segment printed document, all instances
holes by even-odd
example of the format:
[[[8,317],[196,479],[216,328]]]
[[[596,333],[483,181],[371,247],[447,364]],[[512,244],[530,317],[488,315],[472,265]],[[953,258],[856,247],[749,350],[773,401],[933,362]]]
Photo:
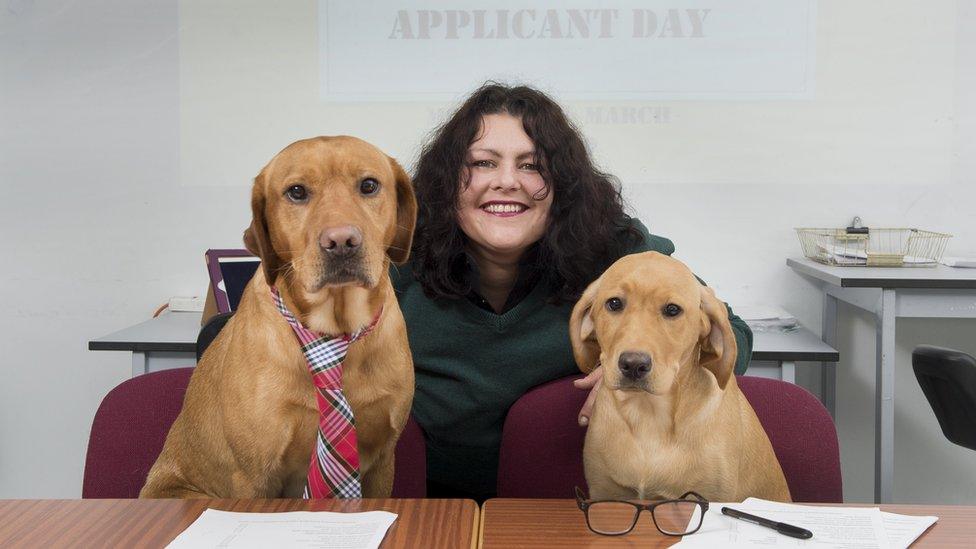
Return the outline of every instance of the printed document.
[[[245,513],[207,509],[167,547],[176,549],[202,548],[243,549],[272,547],[276,549],[295,548],[377,549],[389,528],[397,518],[396,514],[384,511],[353,513],[317,512]]]
[[[806,547],[820,549],[834,548],[843,549],[905,549],[936,521],[937,517],[921,517],[882,512],[877,508],[812,506],[780,503],[748,497],[743,503],[710,503],[700,530],[694,534],[686,536],[675,547],[683,548],[740,547]],[[723,505],[765,518],[810,530],[813,534],[812,539],[802,540],[785,536],[772,529],[729,517],[720,513]]]

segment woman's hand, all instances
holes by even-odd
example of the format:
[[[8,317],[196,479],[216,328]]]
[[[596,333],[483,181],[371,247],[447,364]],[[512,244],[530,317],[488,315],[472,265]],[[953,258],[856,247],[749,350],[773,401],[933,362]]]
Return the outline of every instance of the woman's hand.
[[[587,427],[592,412],[597,391],[602,382],[603,371],[601,366],[599,366],[591,372],[586,377],[574,381],[574,386],[579,389],[589,389],[590,391],[579,413],[578,422],[581,427]]]

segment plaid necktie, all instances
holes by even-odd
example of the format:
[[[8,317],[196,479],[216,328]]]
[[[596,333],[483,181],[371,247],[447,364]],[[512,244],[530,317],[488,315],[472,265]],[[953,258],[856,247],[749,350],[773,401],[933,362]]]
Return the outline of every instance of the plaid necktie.
[[[366,335],[376,326],[382,313],[382,308],[370,325],[350,335],[344,334],[332,338],[306,329],[287,308],[275,287],[271,285],[271,294],[278,309],[292,328],[301,344],[313,382],[317,389],[316,394],[319,412],[319,422],[315,446],[311,457],[305,490],[303,495],[304,499],[339,498],[362,498],[360,478],[359,460],[354,418],[350,405],[342,392],[342,364],[350,344]]]

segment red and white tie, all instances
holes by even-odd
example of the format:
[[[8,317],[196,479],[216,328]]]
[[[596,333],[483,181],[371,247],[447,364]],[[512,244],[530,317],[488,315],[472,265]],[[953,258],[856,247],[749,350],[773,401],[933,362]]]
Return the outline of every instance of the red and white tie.
[[[331,337],[311,331],[304,327],[287,308],[276,288],[272,286],[271,293],[276,306],[292,328],[299,341],[315,386],[319,413],[319,422],[316,441],[311,458],[303,497],[307,499],[336,498],[362,498],[357,441],[353,412],[342,391],[342,367],[349,345],[369,333],[376,325],[382,313],[382,308],[370,325],[354,333]]]

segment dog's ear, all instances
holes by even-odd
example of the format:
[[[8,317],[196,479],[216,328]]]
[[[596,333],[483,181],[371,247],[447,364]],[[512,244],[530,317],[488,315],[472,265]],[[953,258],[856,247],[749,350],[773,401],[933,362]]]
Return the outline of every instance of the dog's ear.
[[[599,278],[588,286],[575,306],[572,312],[569,325],[571,343],[576,363],[582,372],[589,373],[599,365],[601,350],[596,336],[594,323],[591,315],[593,303],[601,282]]]
[[[273,285],[282,262],[272,247],[267,225],[265,209],[266,204],[265,195],[265,169],[255,178],[252,191],[252,221],[250,227],[245,230],[243,237],[245,247],[252,253],[261,258],[261,264],[268,284]]]
[[[396,219],[397,227],[394,238],[386,253],[394,264],[401,265],[407,261],[412,243],[418,207],[413,188],[410,178],[397,161],[392,158],[388,157],[393,171],[396,183],[397,211]]]
[[[700,338],[700,352],[699,365],[709,370],[715,377],[720,388],[724,390],[730,378],[733,374],[737,353],[737,344],[731,326],[725,304],[718,299],[710,288],[701,285],[701,316],[702,322]]]

